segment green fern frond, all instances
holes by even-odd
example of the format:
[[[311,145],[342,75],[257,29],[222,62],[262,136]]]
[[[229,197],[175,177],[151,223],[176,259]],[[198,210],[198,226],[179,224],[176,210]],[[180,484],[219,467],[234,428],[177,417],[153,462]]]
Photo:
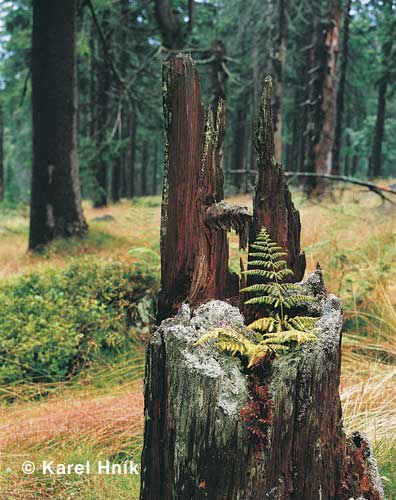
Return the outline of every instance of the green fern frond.
[[[279,303],[279,298],[272,296],[269,295],[265,296],[261,296],[250,299],[246,301],[245,302],[246,305],[260,304],[271,305],[275,307],[275,308],[278,307]]]
[[[223,351],[229,352],[234,356],[240,354],[248,359],[248,369],[257,364],[271,352],[271,346],[266,343],[255,343],[251,341],[243,335],[235,330],[222,328],[218,328],[204,335],[194,344],[197,346],[212,340],[216,341],[214,345]]]
[[[266,317],[260,318],[249,324],[247,327],[250,330],[257,331],[269,331],[269,332],[273,331],[276,319],[270,316]]]
[[[317,340],[317,336],[311,331],[303,331],[296,329],[291,329],[285,331],[265,334],[265,341],[268,345],[285,344],[294,342],[300,345],[306,342],[312,342]]]
[[[283,257],[287,255],[279,245],[271,240],[267,231],[264,227],[259,233],[257,240],[249,247],[255,251],[249,253],[248,269],[242,274],[254,277],[258,283],[254,283],[241,289],[241,293],[247,293],[251,295],[244,304],[264,306],[268,316],[259,318],[247,326],[248,330],[254,334],[254,340],[251,340],[242,334],[231,329],[218,328],[202,336],[194,345],[199,345],[212,340],[216,347],[234,356],[239,355],[247,359],[247,367],[251,368],[275,354],[286,351],[295,344],[299,345],[305,342],[312,342],[317,339],[315,325],[317,318],[305,316],[292,316],[294,310],[315,299],[301,292],[301,287],[295,284],[285,282],[286,278],[293,276],[293,271],[289,269]]]
[[[290,318],[288,321],[291,327],[300,330],[304,331],[308,331],[313,330],[311,331],[315,332],[314,327],[315,323],[319,320],[315,317],[301,316],[296,316],[298,317]]]
[[[252,293],[265,292],[269,294],[275,293],[276,292],[276,288],[274,284],[273,283],[269,283],[267,284],[257,284],[251,285],[240,290],[243,293]]]

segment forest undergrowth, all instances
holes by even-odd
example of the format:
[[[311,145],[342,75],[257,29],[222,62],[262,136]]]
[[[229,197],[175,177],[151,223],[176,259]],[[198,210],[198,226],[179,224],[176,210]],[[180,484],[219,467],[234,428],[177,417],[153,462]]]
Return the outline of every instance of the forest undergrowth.
[[[394,461],[396,450],[394,402],[396,398],[396,268],[396,206],[382,204],[377,196],[352,189],[334,191],[333,197],[315,203],[305,200],[296,192],[295,200],[302,217],[302,245],[306,252],[308,272],[314,270],[319,261],[328,290],[342,298],[345,312],[341,393],[346,431],[364,430],[371,439],[384,483],[387,499],[396,500],[396,467]],[[63,462],[93,461],[100,457],[122,460],[131,457],[138,458],[142,442],[143,418],[142,384],[144,368],[144,348],[136,342],[130,350],[116,356],[101,358],[90,368],[64,381],[50,383],[1,385],[0,390],[0,498],[10,500],[52,499],[57,500],[87,499],[94,500],[138,498],[139,478],[135,476],[99,476],[43,478],[37,475],[24,476],[16,470],[25,459],[40,463],[44,457]],[[57,241],[43,254],[32,256],[26,253],[28,219],[23,210],[0,214],[0,283],[15,275],[67,266],[70,260],[91,255],[109,261],[121,261],[141,272],[157,275],[159,268],[159,247],[158,232],[160,212],[160,198],[139,199],[98,210],[86,206],[85,210],[91,230],[87,240]],[[231,266],[238,271],[239,254],[237,237],[231,235]],[[250,205],[250,196],[233,197],[233,202]]]

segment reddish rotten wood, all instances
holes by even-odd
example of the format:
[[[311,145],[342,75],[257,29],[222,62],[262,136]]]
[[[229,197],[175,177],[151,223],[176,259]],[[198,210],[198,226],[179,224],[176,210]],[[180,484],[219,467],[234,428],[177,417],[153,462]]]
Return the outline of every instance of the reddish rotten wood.
[[[265,225],[271,237],[275,241],[288,252],[288,265],[294,272],[293,281],[301,281],[305,271],[305,255],[301,252],[300,241],[301,228],[299,212],[294,207],[281,165],[275,160],[275,149],[271,107],[271,97],[272,83],[271,78],[266,78],[261,107],[255,145],[258,157],[257,163],[258,167],[258,174],[254,202],[253,222],[251,230],[250,242],[254,241],[260,229]]]
[[[238,294],[238,277],[228,271],[228,249],[227,231],[232,225],[239,231],[243,220],[236,217],[235,208],[231,210],[226,224],[228,207],[224,204],[217,206],[223,199],[223,173],[221,167],[221,150],[225,125],[224,104],[220,101],[215,122],[211,110],[205,111],[201,101],[201,91],[198,73],[190,56],[179,56],[166,62],[163,70],[164,90],[164,109],[166,132],[164,184],[161,226],[161,290],[159,299],[158,316],[159,321],[175,313],[183,301],[187,300],[193,306],[211,298],[227,298]],[[219,208],[222,213],[222,223],[219,225]],[[244,222],[250,216],[244,214]]]

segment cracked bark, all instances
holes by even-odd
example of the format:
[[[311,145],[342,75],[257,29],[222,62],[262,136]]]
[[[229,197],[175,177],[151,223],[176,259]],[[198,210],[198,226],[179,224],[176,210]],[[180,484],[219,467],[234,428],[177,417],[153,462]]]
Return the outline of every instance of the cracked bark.
[[[164,91],[164,111],[166,130],[164,185],[161,224],[161,288],[158,307],[158,321],[174,314],[185,300],[194,306],[212,298],[229,298],[238,295],[239,287],[238,276],[228,271],[228,246],[227,231],[233,228],[240,234],[242,247],[246,245],[246,227],[250,218],[247,210],[241,209],[241,213],[225,204],[221,204],[224,196],[223,173],[221,166],[222,148],[225,126],[225,111],[223,101],[219,102],[215,120],[211,108],[205,111],[201,101],[201,92],[198,73],[190,56],[178,56],[164,63],[163,79]]]

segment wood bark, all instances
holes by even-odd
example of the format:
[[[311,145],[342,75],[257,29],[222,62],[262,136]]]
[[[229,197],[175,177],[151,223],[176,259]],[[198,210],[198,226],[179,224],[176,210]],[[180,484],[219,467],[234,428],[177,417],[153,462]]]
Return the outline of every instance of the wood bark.
[[[166,133],[164,181],[161,223],[161,287],[158,309],[158,321],[175,313],[185,299],[193,306],[214,297],[223,298],[237,295],[239,286],[238,277],[228,272],[228,249],[227,230],[234,226],[242,235],[241,245],[246,244],[246,228],[238,222],[238,211],[223,203],[223,173],[221,167],[221,152],[224,133],[224,106],[220,103],[215,123],[210,108],[206,113],[201,102],[201,92],[198,74],[191,58],[180,56],[165,63],[163,72],[164,86],[164,110]],[[240,217],[243,222],[249,219],[248,211],[241,208]]]
[[[273,240],[283,247],[288,254],[287,261],[289,266],[294,272],[294,281],[301,281],[305,271],[305,255],[301,252],[300,237],[301,226],[299,213],[294,207],[289,190],[286,183],[282,167],[276,160],[271,105],[272,82],[270,78],[266,78],[261,105],[255,144],[258,158],[257,163],[258,173],[253,207],[253,221],[250,233],[250,243],[254,242],[261,228],[265,227]]]
[[[342,59],[340,67],[340,73],[336,103],[336,117],[332,158],[332,166],[331,173],[335,175],[340,174],[340,157],[342,140],[344,107],[346,82],[348,64],[349,48],[349,32],[350,20],[351,0],[347,0],[345,7],[344,20],[342,38]]]
[[[76,0],[38,0],[33,3],[32,57],[32,110],[33,132],[33,159],[29,248],[34,249],[46,243],[57,236],[85,235],[87,226],[82,212],[76,138],[77,122],[76,89]]]
[[[339,37],[340,5],[339,0],[325,0],[327,14],[323,15],[320,2],[314,4],[313,27],[312,31],[313,35],[311,53],[309,95],[309,117],[307,127],[307,140],[308,148],[305,171],[330,174],[332,161],[331,157],[334,138],[334,127],[336,96],[336,72]],[[308,196],[317,196],[323,194],[326,186],[325,182],[312,177],[305,183],[305,191]]]

